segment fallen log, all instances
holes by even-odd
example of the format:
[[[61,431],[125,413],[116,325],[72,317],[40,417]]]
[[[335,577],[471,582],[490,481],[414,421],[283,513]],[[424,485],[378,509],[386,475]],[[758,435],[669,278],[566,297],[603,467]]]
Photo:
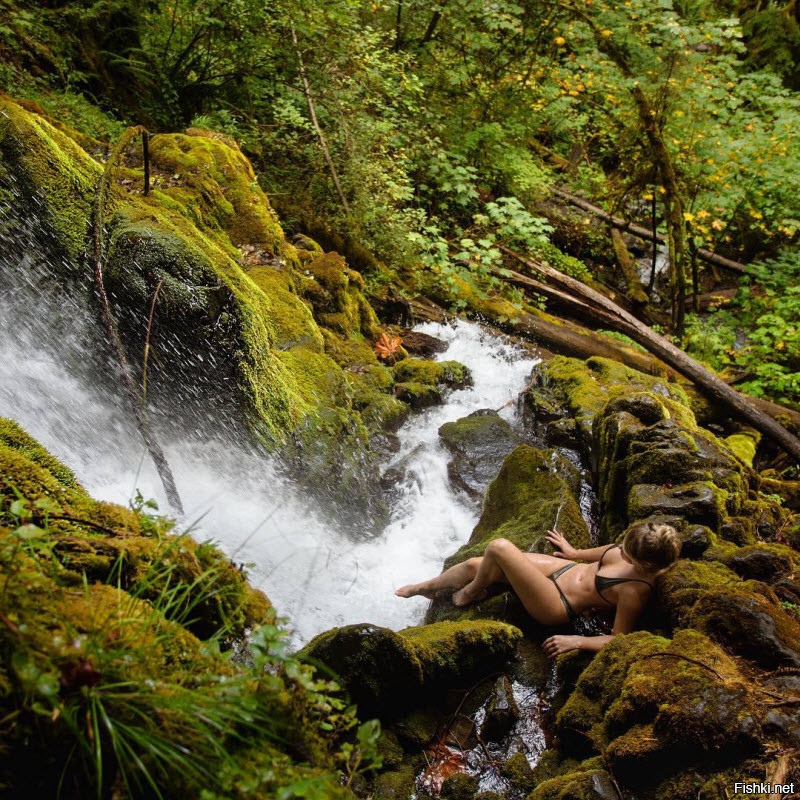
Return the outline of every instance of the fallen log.
[[[767,437],[771,439],[800,463],[800,440],[771,416],[666,339],[657,334],[629,313],[595,290],[547,265],[524,257],[506,247],[500,247],[506,254],[523,264],[529,269],[547,278],[551,283],[550,291],[558,291],[561,302],[571,302],[580,312],[594,314],[603,326],[627,335],[673,369],[695,384],[707,394],[721,403],[736,416],[745,420]],[[509,270],[515,281],[523,283],[527,277]],[[527,278],[536,284],[535,290],[540,293],[544,284]]]
[[[618,229],[649,241],[655,241],[660,244],[667,245],[667,238],[662,234],[611,214],[599,207],[580,197],[554,187],[552,191],[556,196],[589,213],[602,219]],[[739,273],[745,273],[747,269],[746,265],[719,255],[705,248],[701,248],[697,250],[697,257],[708,263]]]

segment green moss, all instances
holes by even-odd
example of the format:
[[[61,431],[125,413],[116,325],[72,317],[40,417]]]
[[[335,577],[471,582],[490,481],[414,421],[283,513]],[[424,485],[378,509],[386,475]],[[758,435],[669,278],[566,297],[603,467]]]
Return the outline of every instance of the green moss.
[[[744,431],[725,437],[725,443],[738,459],[748,467],[752,469],[757,447],[761,436],[757,431]]]
[[[364,281],[359,273],[348,268],[343,258],[338,253],[330,252],[318,256],[304,267],[307,280],[304,284],[304,292],[314,307],[316,317],[322,325],[345,337],[376,339],[380,334],[380,326],[376,316],[363,295]]]
[[[487,673],[512,657],[516,644],[523,634],[516,628],[501,622],[485,621],[465,622],[442,622],[405,629],[399,633],[407,641],[412,643],[422,666],[426,682],[443,683],[455,676],[465,679]]]
[[[0,185],[13,192],[17,204],[34,202],[37,214],[44,214],[45,220],[70,258],[75,259],[81,254],[85,246],[94,188],[102,171],[102,167],[70,138],[38,115],[28,112],[6,98],[0,98]]]
[[[317,352],[322,352],[324,345],[323,337],[316,324],[310,309],[298,296],[293,289],[291,274],[287,271],[265,266],[260,266],[248,270],[247,275],[270,299],[272,307],[270,319],[274,333],[274,343],[276,348],[284,350],[296,347],[302,347]]]
[[[376,779],[373,794],[373,800],[408,800],[414,793],[415,772],[412,766],[408,765],[396,770],[383,773]]]
[[[393,716],[399,711],[421,706],[429,693],[459,681],[469,684],[479,677],[498,668],[510,658],[521,633],[513,627],[499,623],[481,622],[443,623],[406,629],[398,634],[388,629],[366,624],[346,626],[323,633],[310,642],[302,652],[305,658],[324,664],[336,674],[359,706],[362,716],[378,715]]]
[[[443,800],[474,800],[478,787],[478,778],[462,773],[457,773],[450,776],[444,780],[441,791],[440,796]]]
[[[73,472],[54,457],[14,421],[8,419],[0,418],[0,443],[22,454],[39,466],[46,470],[63,486],[75,489],[80,488]]]
[[[186,207],[208,229],[218,228],[225,233],[233,245],[256,245],[267,248],[274,253],[281,249],[284,239],[280,225],[265,195],[258,185],[250,162],[244,157],[235,142],[223,134],[201,129],[190,129],[184,134],[159,134],[150,139],[150,156],[154,171],[164,173],[162,191],[182,199],[187,198],[186,188],[190,190]]]
[[[456,361],[442,361],[438,362],[413,358],[407,358],[395,365],[393,369],[395,381],[402,383],[420,384],[425,386],[438,387],[461,388],[472,384],[472,379],[468,368]]]
[[[527,445],[520,445],[506,458],[498,475],[488,488],[480,521],[472,533],[468,543],[446,561],[447,566],[483,554],[487,544],[495,538],[507,538],[524,551],[544,551],[546,531],[554,526],[557,516],[559,528],[576,547],[590,547],[589,533],[579,507],[574,488],[559,472],[560,461],[555,451],[538,450]]]

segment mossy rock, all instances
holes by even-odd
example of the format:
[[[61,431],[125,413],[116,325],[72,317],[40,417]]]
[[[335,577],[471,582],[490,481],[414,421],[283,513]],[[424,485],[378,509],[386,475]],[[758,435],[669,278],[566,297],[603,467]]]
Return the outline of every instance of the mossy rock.
[[[468,368],[456,361],[432,361],[408,357],[393,367],[394,379],[399,383],[416,383],[425,385],[452,388],[463,388],[472,384],[472,378]]]
[[[474,800],[477,793],[479,783],[478,778],[464,773],[457,773],[445,779],[442,785],[440,796],[443,800]]]
[[[359,273],[347,267],[344,257],[334,252],[319,255],[305,266],[304,273],[308,278],[304,283],[304,293],[313,306],[316,317],[320,324],[345,337],[366,338],[373,340],[379,337],[381,330],[376,316],[364,295],[364,281]]]
[[[620,781],[645,787],[688,766],[731,763],[757,755],[763,746],[761,728],[764,713],[757,693],[732,657],[698,631],[680,630],[671,641],[645,632],[617,637],[601,651],[579,679],[575,691],[557,717],[557,726],[566,745],[585,750],[588,742],[606,758]]]
[[[413,796],[415,788],[415,769],[410,765],[405,765],[397,769],[385,772],[376,778],[372,796],[373,800],[406,800]]]
[[[519,437],[507,422],[494,411],[482,410],[440,427],[438,432],[440,441],[452,455],[447,468],[451,483],[474,498],[481,498],[490,481],[497,475],[505,458],[519,442]]]
[[[691,523],[703,524],[713,529],[719,529],[725,517],[725,504],[728,494],[711,482],[698,481],[668,488],[655,484],[638,484],[633,487],[628,497],[627,516],[632,521],[641,520],[656,514],[662,514],[679,516]]]
[[[618,797],[610,776],[606,770],[598,766],[591,769],[570,772],[539,784],[533,792],[527,796],[527,800],[611,800],[614,796]]]
[[[24,109],[7,98],[0,98],[0,186],[14,197],[15,204],[21,204],[31,212],[34,220],[41,215],[40,223],[47,228],[55,243],[69,259],[77,259],[84,250],[94,188],[102,172],[102,167],[69,137],[38,115]]]
[[[601,412],[608,402],[626,394],[646,392],[663,398],[672,413],[680,419],[694,422],[694,417],[688,407],[688,399],[681,387],[654,376],[644,374],[615,361],[599,357],[593,357],[583,361],[558,355],[542,365],[539,370],[540,380],[527,394],[535,405],[547,404],[555,410],[559,409],[577,421],[582,440],[587,451],[591,445],[592,431],[595,416]]]
[[[536,449],[528,445],[520,445],[507,456],[498,475],[488,488],[481,517],[467,544],[445,562],[446,566],[483,554],[487,544],[495,538],[507,538],[525,552],[544,552],[546,547],[545,533],[558,521],[558,528],[576,548],[590,547],[589,532],[581,513],[576,494],[580,479],[576,468],[556,451]]]
[[[396,715],[398,711],[420,706],[432,692],[463,683],[467,686],[504,663],[513,655],[515,643],[522,634],[516,628],[500,623],[482,621],[478,622],[444,623],[409,628],[398,633],[370,624],[352,625],[331,630],[316,637],[302,651],[303,657],[326,666],[338,676],[358,706],[362,717],[377,715],[385,717]]]
[[[178,579],[197,586],[199,592],[210,582],[218,589],[196,608],[191,630],[203,638],[226,626],[232,636],[242,635],[246,629],[266,620],[272,608],[264,594],[251,588],[238,568],[216,548],[208,544],[199,544],[187,536],[168,536],[166,522],[161,527],[131,510],[110,503],[94,501],[75,481],[74,475],[12,421],[0,419],[0,501],[3,515],[7,515],[9,505],[19,497],[25,498],[24,520],[46,527],[53,538],[52,551],[60,566],[59,580],[79,587],[85,581],[117,582],[126,589],[147,578],[148,588],[143,598],[154,598],[166,588],[164,583]]]
[[[691,562],[680,560],[658,579],[659,597],[674,627],[693,627],[703,632],[732,652],[750,659],[768,669],[783,666],[797,666],[800,662],[800,624],[795,616],[785,611],[763,583],[750,580],[743,582],[736,573],[718,561]],[[739,551],[752,552],[745,548],[731,547],[722,550],[721,557],[731,564]]]

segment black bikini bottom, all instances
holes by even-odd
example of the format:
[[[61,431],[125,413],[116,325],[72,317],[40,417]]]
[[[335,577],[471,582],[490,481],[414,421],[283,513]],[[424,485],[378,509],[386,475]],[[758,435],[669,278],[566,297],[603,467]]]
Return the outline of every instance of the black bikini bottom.
[[[549,576],[555,585],[558,591],[568,616],[569,622],[574,622],[579,616],[572,607],[558,583],[557,580],[562,574],[576,565],[577,564],[571,563],[557,570]]]

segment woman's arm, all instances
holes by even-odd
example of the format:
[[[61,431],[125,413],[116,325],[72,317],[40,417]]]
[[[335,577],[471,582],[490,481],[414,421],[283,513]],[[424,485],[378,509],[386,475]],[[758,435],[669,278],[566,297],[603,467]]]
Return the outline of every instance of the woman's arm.
[[[616,634],[633,632],[637,621],[646,604],[649,591],[642,591],[633,586],[620,587],[619,597],[612,634],[595,636],[565,635],[553,635],[543,642],[542,647],[547,656],[552,659],[561,654],[575,649],[596,652],[612,640]]]
[[[582,560],[592,562],[599,561],[603,554],[611,548],[607,545],[583,550],[578,550],[571,546],[563,535],[555,530],[549,530],[546,536],[547,540],[555,549],[553,556],[570,560]]]

